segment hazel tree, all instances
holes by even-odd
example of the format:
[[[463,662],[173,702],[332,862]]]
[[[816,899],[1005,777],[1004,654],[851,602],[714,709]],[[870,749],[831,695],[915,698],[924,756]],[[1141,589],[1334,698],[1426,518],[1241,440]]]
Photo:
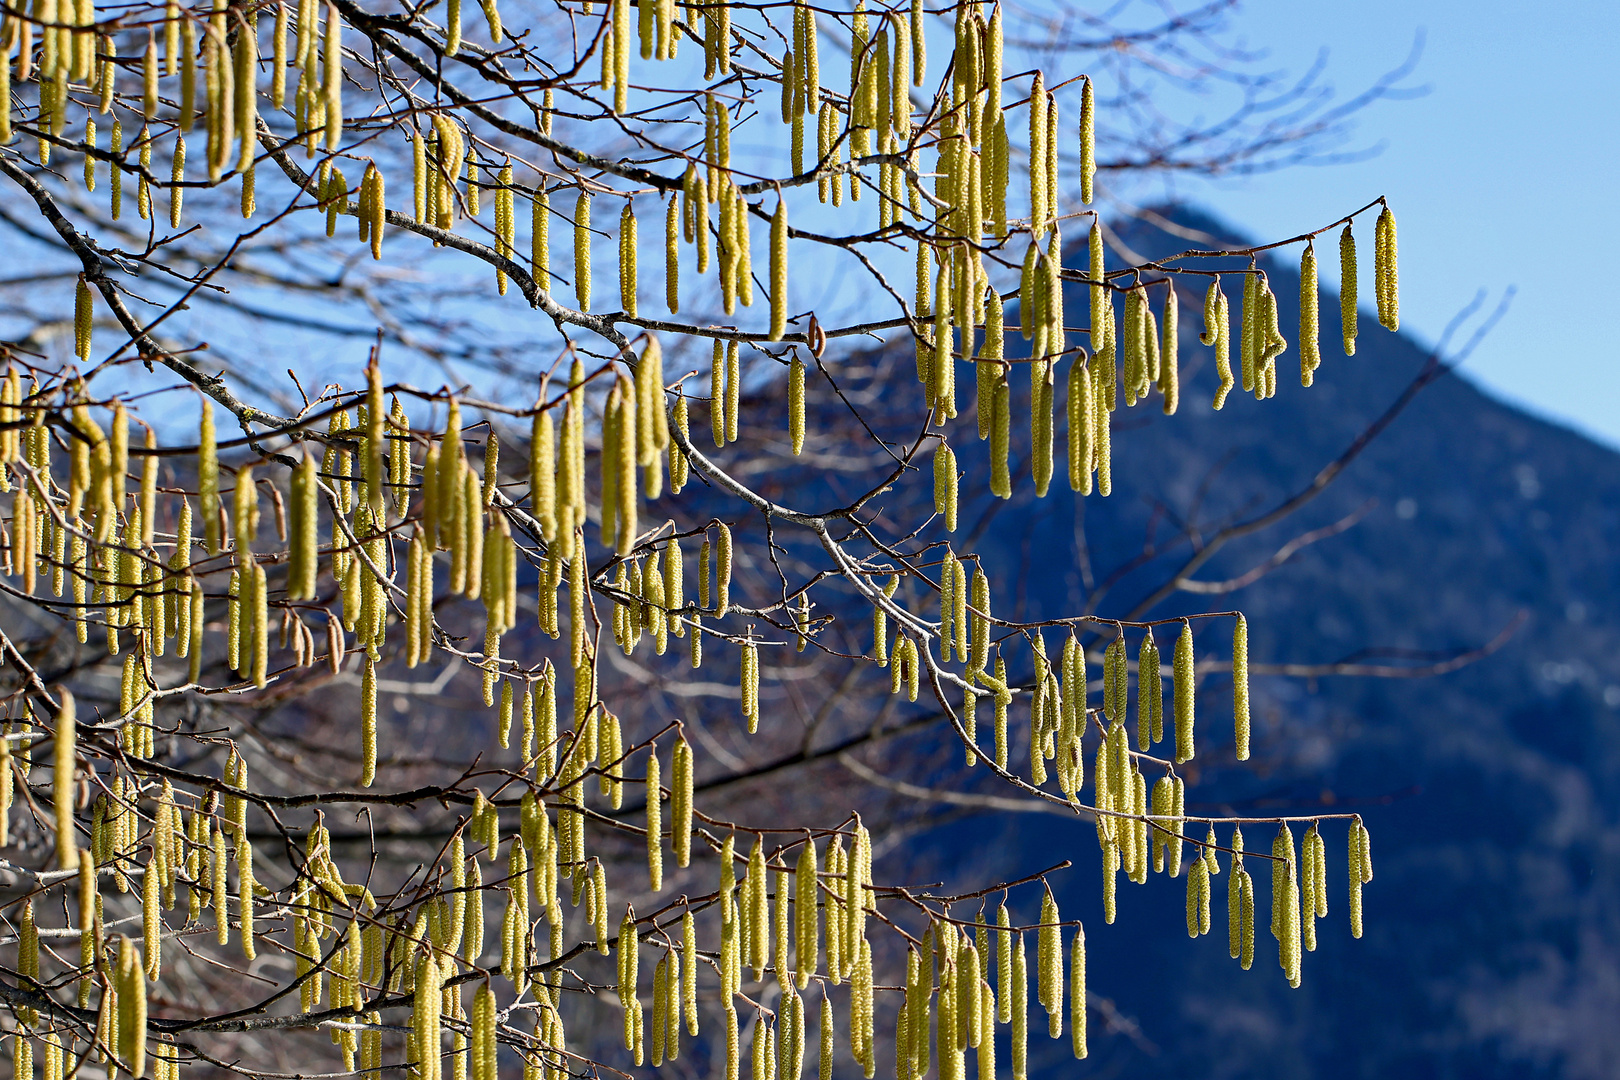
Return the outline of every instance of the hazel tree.
[[[1031,1011],[1086,1057],[1086,933],[1046,881],[1069,863],[960,895],[917,890],[841,791],[807,793],[792,821],[729,798],[752,746],[776,748],[753,775],[850,749],[775,709],[802,653],[844,672],[821,712],[906,715],[1012,798],[1095,823],[1103,871],[1102,923],[1114,922],[1118,881],[1186,890],[1186,932],[1211,934],[1224,873],[1230,954],[1249,969],[1266,913],[1282,977],[1295,986],[1336,893],[1359,937],[1371,841],[1355,814],[1216,819],[1186,813],[1200,675],[1230,670],[1236,758],[1249,757],[1248,626],[1241,612],[1078,614],[1032,623],[997,614],[999,564],[975,550],[964,509],[1063,482],[1084,498],[1110,498],[1116,416],[1222,407],[1233,391],[1270,399],[1296,356],[1305,388],[1323,364],[1315,242],[1339,247],[1343,352],[1356,350],[1357,231],[1372,230],[1377,320],[1398,327],[1395,217],[1381,199],[1278,243],[1133,263],[1094,204],[1099,179],[1134,167],[1126,140],[1110,162],[1106,104],[1086,70],[1010,70],[1012,10],[990,0],[908,5],[591,0],[425,4],[36,0],[4,10],[0,72],[0,214],[46,256],[11,320],[74,326],[72,351],[42,330],[7,343],[0,418],[7,725],[0,747],[0,840],[19,850],[1,985],[15,1075],[177,1078],[182,1068],[270,1078],[269,1040],[316,1073],[407,1069],[420,1079],[589,1076],[676,1061],[698,1044],[728,1079],[780,1080],[891,1061],[900,1078],[1027,1075]],[[1235,169],[1312,132],[1303,127],[1223,148],[1190,132],[1155,159]],[[409,714],[470,678],[483,710],[440,709],[429,744],[399,739],[387,702]],[[1260,255],[1283,246],[1301,252],[1300,323],[1284,328]],[[311,337],[348,349],[349,365],[318,387],[273,374]],[[1209,348],[1221,382],[1213,401],[1183,396],[1181,356]],[[863,301],[818,319],[810,279],[850,274]],[[370,353],[330,313],[369,319]],[[787,408],[748,410],[781,380]],[[688,711],[648,706],[648,683]]]

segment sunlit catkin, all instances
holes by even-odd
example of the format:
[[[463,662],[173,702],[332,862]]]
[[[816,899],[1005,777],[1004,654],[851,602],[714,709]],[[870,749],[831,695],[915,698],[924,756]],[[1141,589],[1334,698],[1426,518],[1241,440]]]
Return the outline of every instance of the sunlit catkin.
[[[690,861],[693,808],[694,764],[692,748],[683,735],[675,744],[673,755],[671,806],[671,835],[672,849],[678,868],[688,867]]]
[[[1396,222],[1392,211],[1386,204],[1377,220],[1375,228],[1375,283],[1377,304],[1380,324],[1392,332],[1399,330],[1399,308]]]
[[[768,339],[772,341],[780,341],[785,334],[787,325],[788,241],[789,232],[785,199],[780,196],[771,221],[770,260],[770,324]]]
[[[1340,300],[1343,346],[1346,356],[1354,355],[1356,347],[1358,308],[1357,285],[1357,259],[1356,246],[1351,224],[1347,222],[1340,236]]]
[[[590,223],[591,201],[590,196],[582,190],[576,201],[574,219],[574,267],[576,300],[580,311],[589,311],[591,292],[591,236]]]
[[[655,893],[662,889],[663,866],[662,845],[662,801],[663,795],[660,776],[660,764],[656,752],[649,754],[645,773],[646,809],[646,834],[647,856],[650,886]]]
[[[1173,657],[1173,689],[1176,741],[1176,763],[1183,763],[1194,757],[1194,719],[1196,692],[1195,667],[1191,621],[1183,620],[1181,633],[1178,638]]]
[[[934,504],[936,513],[942,515],[946,530],[950,532],[956,532],[958,516],[958,472],[955,455],[947,443],[942,438],[936,448],[933,461],[934,470]]]
[[[750,640],[741,645],[741,709],[747,724],[748,733],[753,734],[757,731],[759,720],[759,661],[757,644]]]
[[[636,220],[631,200],[626,200],[620,217],[618,240],[620,301],[621,309],[628,318],[636,318],[638,283],[637,255],[638,249]]]
[[[729,527],[723,523],[719,525],[716,548],[714,588],[714,609],[717,618],[723,618],[730,609],[730,591],[733,563],[733,546],[732,537]],[[708,574],[706,565],[703,573]]]
[[[58,691],[59,705],[55,728],[53,760],[53,806],[55,811],[56,851],[58,867],[64,870],[77,868],[80,862],[72,820],[72,811],[76,795],[75,771],[76,739],[76,706],[73,694],[64,688]]]
[[[1187,879],[1186,922],[1189,937],[1197,937],[1208,932],[1210,927],[1210,889],[1209,870],[1206,862],[1202,857],[1194,859],[1188,868]]]
[[[1095,151],[1095,94],[1091,78],[1087,76],[1083,79],[1079,131],[1081,202],[1089,205],[1093,200],[1093,183],[1096,170]],[[999,18],[1000,10],[998,6],[996,13]],[[1085,1054],[1076,1053],[1081,1057]]]
[[[1369,838],[1361,817],[1352,818],[1348,839],[1349,915],[1352,937],[1359,939],[1363,933],[1363,911],[1362,886],[1372,879]]]
[[[1318,279],[1317,262],[1313,244],[1308,243],[1301,257],[1300,278],[1300,299],[1299,342],[1302,386],[1308,387],[1312,385],[1315,370],[1320,364],[1320,341]]]
[[[1043,232],[1049,217],[1048,199],[1046,162],[1048,153],[1048,143],[1046,93],[1043,72],[1036,71],[1028,100],[1029,116],[1028,145],[1029,155],[1030,226],[1037,236]]]
[[[1011,1044],[1012,1074],[1015,1080],[1028,1080],[1027,1046],[1028,1004],[1027,1000],[1028,988],[1026,950],[1022,933],[1016,933],[1012,965],[1012,981],[1010,997],[1011,1027],[1010,1040]],[[1002,993],[1007,996],[1008,990],[1002,987]]]
[[[806,837],[796,864],[794,901],[795,909],[795,985],[802,990],[807,986],[819,967],[819,921],[816,844],[812,838]]]
[[[364,660],[362,672],[361,705],[362,770],[361,781],[362,787],[370,787],[375,778],[377,758],[377,696],[375,666],[369,655]]]
[[[1037,999],[1047,1010],[1049,1017],[1049,1034],[1056,1039],[1061,1033],[1063,974],[1062,937],[1061,919],[1053,896],[1049,890],[1044,893],[1040,915],[1040,924],[1037,930]]]
[[[1248,634],[1246,618],[1240,612],[1234,624],[1232,667],[1235,740],[1237,761],[1249,760],[1250,752],[1250,705],[1248,675]]]

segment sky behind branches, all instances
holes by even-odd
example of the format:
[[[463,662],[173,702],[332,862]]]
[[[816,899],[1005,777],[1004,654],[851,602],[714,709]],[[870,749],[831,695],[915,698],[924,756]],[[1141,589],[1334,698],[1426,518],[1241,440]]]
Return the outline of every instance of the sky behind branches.
[[[1429,87],[1421,98],[1376,103],[1361,115],[1351,147],[1382,147],[1365,161],[1193,184],[1180,191],[1255,237],[1275,238],[1316,226],[1380,194],[1387,194],[1399,220],[1402,328],[1433,344],[1450,320],[1482,288],[1490,291],[1487,312],[1507,285],[1518,289],[1511,309],[1463,369],[1496,394],[1620,448],[1620,376],[1608,324],[1617,307],[1607,266],[1620,244],[1620,212],[1614,192],[1620,161],[1620,95],[1612,84],[1615,42],[1620,41],[1620,6],[1590,2],[1545,7],[1502,0],[1378,0],[1333,4],[1248,0],[1231,22],[1251,47],[1267,49],[1273,67],[1301,73],[1328,47],[1327,79],[1347,98],[1404,60],[1420,31],[1425,44],[1417,68],[1404,85]],[[1323,258],[1324,279],[1336,273],[1336,256]]]

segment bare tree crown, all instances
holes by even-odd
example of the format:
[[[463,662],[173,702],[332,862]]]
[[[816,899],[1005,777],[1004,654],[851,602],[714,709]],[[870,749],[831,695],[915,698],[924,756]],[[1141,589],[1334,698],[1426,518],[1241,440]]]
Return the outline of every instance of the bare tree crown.
[[[10,964],[0,970],[17,1074],[177,1077],[181,1067],[285,1077],[256,1046],[325,1028],[343,1069],[494,1080],[502,1058],[548,1080],[679,1060],[683,1036],[709,1039],[728,1078],[797,1080],[809,1051],[876,1073],[881,1052],[904,1080],[997,1074],[1027,1075],[1030,978],[1050,1034],[1087,1056],[1085,933],[1037,873],[952,896],[873,874],[878,842],[860,812],[754,821],[723,791],[746,773],[737,730],[793,763],[834,754],[880,789],[917,789],[847,754],[862,737],[813,752],[819,718],[787,733],[772,701],[816,714],[790,678],[795,655],[822,656],[869,715],[896,709],[955,738],[954,758],[995,778],[1001,793],[959,795],[979,808],[1035,806],[1096,822],[1109,924],[1119,877],[1186,876],[1188,934],[1209,933],[1216,874],[1227,873],[1230,954],[1248,969],[1256,951],[1256,874],[1268,867],[1278,964],[1295,987],[1331,890],[1323,827],[1348,823],[1348,918],[1359,937],[1370,840],[1357,815],[1211,819],[1186,812],[1200,675],[1230,670],[1237,759],[1249,757],[1248,625],[1240,612],[1018,620],[995,612],[996,570],[958,527],[980,492],[1111,494],[1112,418],[1135,407],[1186,410],[1179,364],[1196,330],[1228,394],[1274,395],[1289,345],[1261,253],[1302,245],[1298,359],[1304,387],[1321,364],[1315,240],[1339,233],[1345,353],[1357,338],[1355,223],[1373,214],[1378,321],[1398,327],[1395,218],[1381,200],[1278,244],[1133,260],[1092,204],[1111,170],[1237,167],[1332,125],[1263,129],[1240,151],[1191,130],[1145,150],[1107,127],[1101,93],[1084,71],[1009,69],[1041,48],[1007,34],[1042,24],[992,0],[923,4],[623,0],[364,5],[353,0],[136,4],[98,11],[93,0],[35,0],[3,10],[0,155],[6,223],[75,267],[38,275],[29,303],[74,307],[71,355],[46,331],[10,343],[0,390],[3,591],[21,629],[0,629],[7,725],[0,747],[0,841],[16,845]],[[447,721],[433,746],[387,745],[389,702],[422,709],[463,671],[476,678],[494,737],[464,762]],[[345,388],[271,376],[296,334],[343,340],[302,297],[374,322],[380,338]],[[490,274],[522,334],[480,338],[488,302],[457,275]],[[751,389],[785,378],[786,439],[745,415]],[[1203,14],[1109,41],[1121,56],[1207,29]],[[723,721],[648,707],[648,682],[677,702],[735,696]],[[817,317],[821,284],[856,274],[863,301]],[[768,483],[764,460],[839,477],[806,490]],[[915,381],[867,348],[880,339],[913,346]],[[606,988],[616,989],[622,1050],[600,1034]],[[1063,229],[1087,230],[1087,264],[1064,266]],[[1276,828],[1271,847],[1245,850],[1241,826]],[[296,705],[319,738],[270,724]],[[539,361],[533,328],[551,325],[562,343]],[[447,373],[437,390],[410,381],[427,362]],[[880,373],[852,396],[849,365]]]

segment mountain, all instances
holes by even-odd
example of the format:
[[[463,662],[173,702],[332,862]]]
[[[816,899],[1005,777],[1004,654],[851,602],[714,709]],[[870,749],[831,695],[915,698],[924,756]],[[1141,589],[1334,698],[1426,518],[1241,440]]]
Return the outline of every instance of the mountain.
[[[1301,548],[1283,565],[1232,596],[1176,594],[1153,608],[1153,617],[1239,608],[1248,616],[1253,664],[1322,664],[1358,655],[1369,663],[1412,666],[1481,647],[1511,629],[1502,647],[1457,670],[1427,678],[1255,677],[1255,760],[1240,767],[1233,758],[1228,678],[1212,675],[1200,692],[1199,768],[1189,775],[1189,812],[1262,815],[1361,812],[1370,831],[1376,876],[1366,888],[1366,936],[1352,941],[1345,912],[1345,823],[1327,822],[1330,909],[1297,991],[1286,987],[1262,913],[1252,972],[1227,957],[1225,874],[1215,880],[1214,934],[1192,941],[1183,934],[1183,883],[1153,876],[1145,888],[1121,881],[1118,922],[1103,927],[1095,830],[1048,815],[974,819],[941,827],[920,842],[950,883],[1074,858],[1076,869],[1056,876],[1064,915],[1087,922],[1093,1035],[1090,1060],[1076,1071],[1064,1041],[1032,1047],[1032,1065],[1045,1075],[1252,1077],[1596,1077],[1620,1074],[1620,830],[1620,455],[1491,398],[1458,373],[1429,384],[1323,493],[1285,521],[1228,546],[1195,576],[1213,582],[1242,575],[1299,535],[1362,512],[1354,527]],[[1113,569],[1155,537],[1166,546],[1196,504],[1199,526],[1251,515],[1302,489],[1389,408],[1428,359],[1418,342],[1383,330],[1365,309],[1355,356],[1340,349],[1336,296],[1322,297],[1323,363],[1310,390],[1297,382],[1298,248],[1281,261],[1264,260],[1291,348],[1280,360],[1278,396],[1262,403],[1238,390],[1214,413],[1212,352],[1196,345],[1202,298],[1182,293],[1182,408],[1172,419],[1161,415],[1158,396],[1115,414],[1112,497],[1075,500],[1059,472],[1047,499],[1018,498],[996,514],[978,546],[1024,568],[997,603],[1021,619],[1071,613]],[[1126,570],[1099,604],[1098,614],[1121,616],[1189,552],[1184,544]],[[1120,232],[1123,245],[1150,258],[1208,244],[1139,224]],[[1227,238],[1232,231],[1208,216],[1178,209],[1175,229]],[[1230,630],[1199,623],[1199,655],[1230,656]],[[1247,847],[1269,849],[1271,827],[1253,825]],[[983,477],[982,449],[966,450],[964,471]],[[1371,228],[1359,229],[1365,288]],[[1071,286],[1069,312],[1085,311],[1085,293]],[[1239,278],[1224,280],[1236,317]],[[1319,255],[1337,258],[1332,234]],[[1083,245],[1065,263],[1085,265]]]

